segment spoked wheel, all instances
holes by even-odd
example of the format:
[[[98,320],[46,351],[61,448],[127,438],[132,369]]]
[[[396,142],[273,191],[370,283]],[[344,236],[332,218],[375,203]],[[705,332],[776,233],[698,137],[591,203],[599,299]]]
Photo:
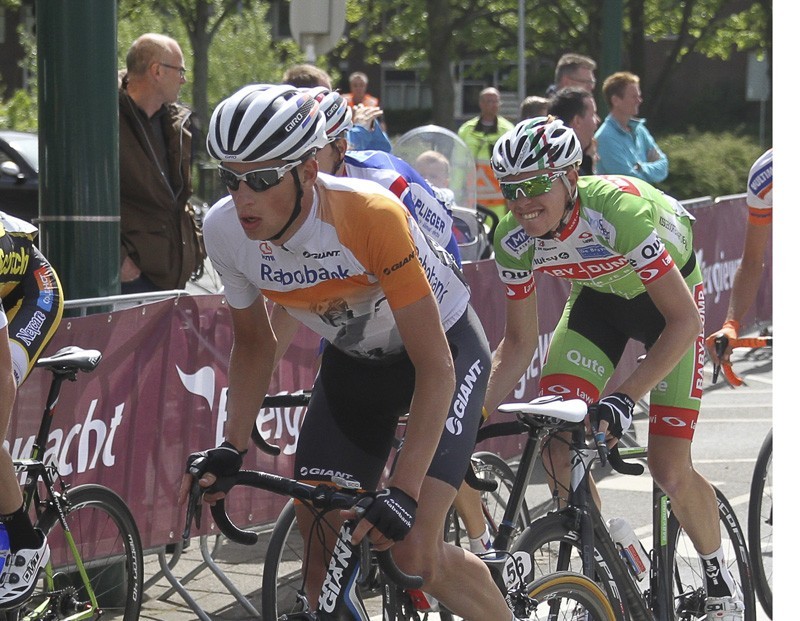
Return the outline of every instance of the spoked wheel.
[[[118,619],[124,621],[135,621],[139,619],[143,593],[143,557],[139,533],[130,511],[121,498],[110,489],[97,485],[82,485],[67,491],[65,495],[66,520],[76,549],[85,569],[85,582],[71,549],[67,535],[58,519],[56,508],[49,508],[36,525],[47,534],[51,555],[50,562],[42,573],[37,588],[30,600],[14,613],[6,613],[7,619],[44,620],[50,621],[73,618],[79,613],[86,613],[81,619]]]

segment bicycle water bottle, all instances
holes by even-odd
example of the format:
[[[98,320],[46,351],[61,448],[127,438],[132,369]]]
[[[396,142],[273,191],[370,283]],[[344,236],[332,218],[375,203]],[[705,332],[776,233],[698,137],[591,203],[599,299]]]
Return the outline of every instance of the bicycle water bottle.
[[[650,565],[650,559],[639,540],[635,534],[631,525],[625,518],[612,518],[609,522],[608,527],[610,536],[618,547],[621,555],[628,565],[629,569],[634,577],[639,581],[643,580],[649,573]]]
[[[2,571],[5,563],[6,557],[10,551],[10,544],[6,528],[4,523],[0,523],[0,574]]]

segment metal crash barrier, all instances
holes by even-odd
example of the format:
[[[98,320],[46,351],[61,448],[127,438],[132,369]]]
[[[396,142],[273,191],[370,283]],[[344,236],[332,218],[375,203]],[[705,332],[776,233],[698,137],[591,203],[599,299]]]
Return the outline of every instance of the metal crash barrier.
[[[45,355],[71,344],[101,350],[104,358],[95,372],[64,388],[45,457],[57,460],[60,474],[74,484],[94,482],[111,487],[126,500],[136,520],[146,551],[160,554],[162,573],[202,619],[207,618],[172,573],[176,554],[180,555],[184,513],[175,500],[188,453],[221,443],[226,414],[228,362],[232,340],[229,312],[222,294],[189,295],[186,291],[68,301],[66,307],[78,311],[109,306],[112,310],[64,318]],[[714,329],[723,322],[744,238],[745,207],[743,194],[694,206],[697,257],[706,281],[706,325]],[[249,451],[244,466],[289,475],[304,411],[294,408],[279,408],[260,412],[258,423],[264,436],[283,450],[277,458]],[[540,347],[508,400],[530,399],[536,396],[542,357],[568,293],[568,283],[537,275],[539,307]],[[472,290],[473,304],[484,325],[491,347],[495,349],[503,333],[505,296],[492,259],[465,264],[464,272]],[[48,375],[36,368],[20,389],[11,420],[8,447],[14,458],[28,456],[50,382]],[[277,368],[269,391],[292,391],[312,386],[319,337],[302,328]],[[234,494],[227,504],[234,522],[248,528],[266,528],[276,519],[285,499],[267,494]],[[771,257],[763,287],[747,323],[772,319]],[[202,538],[204,564],[216,573],[209,541],[218,534],[206,511],[198,533]],[[520,453],[522,447],[515,438],[497,438],[480,446],[509,457]],[[617,373],[629,373],[642,350],[630,347]],[[195,572],[184,578],[184,584],[193,578]],[[610,389],[618,383],[614,376]],[[169,559],[166,546],[173,551]]]

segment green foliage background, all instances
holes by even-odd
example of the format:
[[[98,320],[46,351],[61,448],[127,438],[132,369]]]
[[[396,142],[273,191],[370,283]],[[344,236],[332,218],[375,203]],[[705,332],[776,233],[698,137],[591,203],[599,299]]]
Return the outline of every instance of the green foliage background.
[[[680,200],[708,196],[715,197],[746,192],[747,173],[754,161],[770,145],[760,146],[757,139],[744,133],[741,129],[724,131],[717,133],[699,131],[694,127],[685,132],[665,136],[656,140],[669,159],[669,175],[664,182],[657,184],[660,189]]]

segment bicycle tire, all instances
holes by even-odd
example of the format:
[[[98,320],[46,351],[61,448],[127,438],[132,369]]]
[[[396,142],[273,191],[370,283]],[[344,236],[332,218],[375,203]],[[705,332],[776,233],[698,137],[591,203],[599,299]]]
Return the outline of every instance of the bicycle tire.
[[[64,495],[63,506],[67,523],[101,609],[94,618],[113,619],[135,621],[139,619],[143,597],[143,572],[144,566],[141,540],[133,516],[124,501],[112,490],[101,485],[87,484],[70,489]],[[37,522],[37,527],[47,534],[51,555],[49,566],[54,574],[51,584],[43,571],[32,598],[16,611],[17,616],[26,620],[66,618],[66,610],[84,610],[91,605],[73,557],[69,551],[56,507],[50,506]]]
[[[703,568],[694,546],[683,530],[674,514],[670,513],[667,526],[667,579],[672,591],[676,620],[705,618],[705,591],[703,577]],[[745,605],[744,621],[756,621],[756,610],[749,556],[744,534],[732,507],[720,490],[714,487],[719,509],[720,526],[722,538],[722,548],[728,568],[740,587]]]
[[[527,579],[532,582],[560,571],[568,571],[584,575],[582,560],[578,553],[580,545],[578,533],[570,527],[574,523],[574,519],[562,513],[554,513],[535,520],[520,536],[512,547],[512,551],[524,551],[531,555],[532,575]],[[600,541],[595,540],[595,574],[589,578],[599,585],[610,603],[616,619],[621,620],[631,618],[625,611],[631,611],[631,607],[622,604],[620,590],[625,583],[615,571],[619,557],[616,550],[607,550]],[[558,561],[559,553],[562,543],[572,548],[568,562],[560,565]]]
[[[546,619],[550,621],[562,621],[592,619],[592,621],[615,621],[616,617],[611,603],[600,586],[585,576],[575,572],[561,571],[537,579],[527,587],[529,597],[538,602],[538,606],[527,618],[531,621]]]
[[[753,581],[757,597],[769,618],[772,619],[772,564],[773,560],[772,527],[773,510],[772,481],[772,430],[770,429],[759,452],[755,465],[751,485],[748,512],[748,541],[752,567]]]

